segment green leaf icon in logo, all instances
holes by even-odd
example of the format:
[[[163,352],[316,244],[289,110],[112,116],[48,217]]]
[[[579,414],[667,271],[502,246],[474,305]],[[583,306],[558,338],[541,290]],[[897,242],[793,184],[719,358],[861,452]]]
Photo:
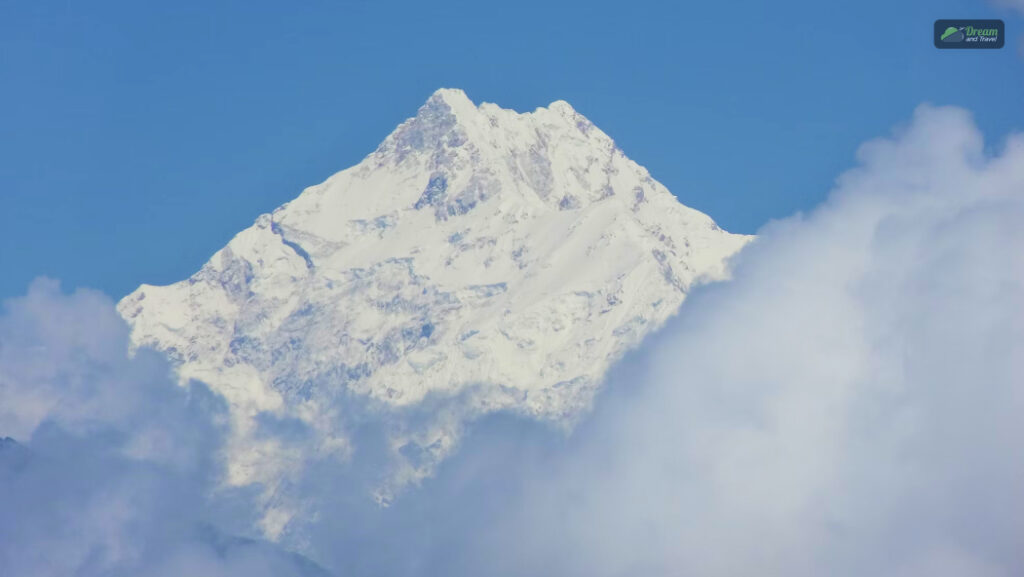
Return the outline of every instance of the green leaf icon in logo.
[[[944,42],[961,42],[964,38],[964,33],[960,29],[951,26],[946,29],[940,37],[940,40]]]

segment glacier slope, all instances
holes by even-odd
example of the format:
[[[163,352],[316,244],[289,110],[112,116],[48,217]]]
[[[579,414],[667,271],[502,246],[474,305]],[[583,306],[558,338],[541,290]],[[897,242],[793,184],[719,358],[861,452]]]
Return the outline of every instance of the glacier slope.
[[[353,451],[352,432],[361,418],[387,419],[392,463],[382,474],[375,496],[384,503],[405,485],[423,480],[456,445],[463,425],[485,413],[507,410],[567,426],[586,411],[608,366],[673,314],[693,284],[725,277],[727,259],[752,238],[723,231],[708,216],[684,206],[640,166],[628,159],[609,137],[562,100],[523,115],[488,103],[475,106],[461,90],[441,89],[358,165],[331,176],[243,230],[189,279],[167,286],[142,285],[119,303],[118,310],[131,326],[133,346],[159,349],[173,360],[182,379],[201,379],[229,400],[234,432],[228,457],[230,485],[262,483],[273,496],[308,458],[350,459]],[[298,421],[311,430],[310,442],[297,445],[260,432],[261,415]],[[264,531],[273,538],[295,512],[276,497],[264,520]],[[430,406],[426,418],[403,418],[412,408]]]

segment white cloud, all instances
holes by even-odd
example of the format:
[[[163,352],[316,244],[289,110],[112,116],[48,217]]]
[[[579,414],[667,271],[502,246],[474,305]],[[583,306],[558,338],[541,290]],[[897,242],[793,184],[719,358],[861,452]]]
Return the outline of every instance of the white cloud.
[[[198,383],[183,389],[172,382],[167,364],[150,353],[127,359],[127,330],[107,297],[87,290],[64,296],[54,281],[36,280],[25,297],[6,302],[0,325],[0,434],[15,437],[0,444],[0,574],[13,577],[120,575],[285,575],[318,574],[308,564],[267,544],[225,536],[207,505],[218,476],[217,453],[220,446],[223,403]],[[220,507],[228,506],[231,498],[224,498]]]

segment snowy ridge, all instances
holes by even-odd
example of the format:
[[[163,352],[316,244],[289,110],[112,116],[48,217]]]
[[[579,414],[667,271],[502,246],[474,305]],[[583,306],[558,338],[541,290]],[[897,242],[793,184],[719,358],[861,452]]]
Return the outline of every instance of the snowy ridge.
[[[383,478],[377,497],[385,502],[401,487],[424,478],[455,446],[464,423],[491,411],[510,410],[567,425],[585,411],[608,366],[673,314],[694,282],[724,277],[726,259],[751,238],[722,231],[708,216],[682,205],[641,167],[627,158],[612,140],[564,101],[522,115],[487,103],[476,106],[460,90],[441,89],[362,162],[307,190],[238,234],[190,279],[164,287],[143,285],[120,302],[119,311],[132,327],[133,344],[162,350],[176,361],[181,377],[201,379],[229,399],[235,433],[230,456],[230,483],[260,482],[275,488],[309,456],[345,459],[352,453],[351,429],[361,417],[353,414],[352,402],[393,420],[391,440],[394,468]],[[314,431],[313,442],[300,447],[257,433],[260,413],[300,420]],[[290,512],[270,510],[264,525],[272,537],[286,525]],[[403,421],[400,414],[430,401],[428,417]]]

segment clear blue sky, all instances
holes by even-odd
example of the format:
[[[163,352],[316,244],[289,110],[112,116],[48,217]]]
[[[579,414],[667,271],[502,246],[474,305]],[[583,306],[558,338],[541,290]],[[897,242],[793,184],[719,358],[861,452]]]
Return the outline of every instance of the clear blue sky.
[[[524,111],[564,98],[597,124],[686,204],[707,212],[728,230],[753,232],[766,221],[812,207],[824,197],[838,172],[852,164],[857,145],[905,120],[921,101],[970,108],[992,144],[1010,131],[1024,129],[1024,61],[1021,57],[1021,18],[980,1],[735,2],[565,2],[525,0],[511,3],[421,1],[279,2],[93,2],[0,0],[0,298],[21,294],[32,277],[45,274],[62,279],[66,287],[92,286],[119,298],[142,282],[161,284],[186,278],[240,228],[332,173],[357,162],[440,86],[461,87],[473,98]],[[1007,21],[1007,47],[998,51],[938,51],[931,45],[933,19],[1002,17]]]

